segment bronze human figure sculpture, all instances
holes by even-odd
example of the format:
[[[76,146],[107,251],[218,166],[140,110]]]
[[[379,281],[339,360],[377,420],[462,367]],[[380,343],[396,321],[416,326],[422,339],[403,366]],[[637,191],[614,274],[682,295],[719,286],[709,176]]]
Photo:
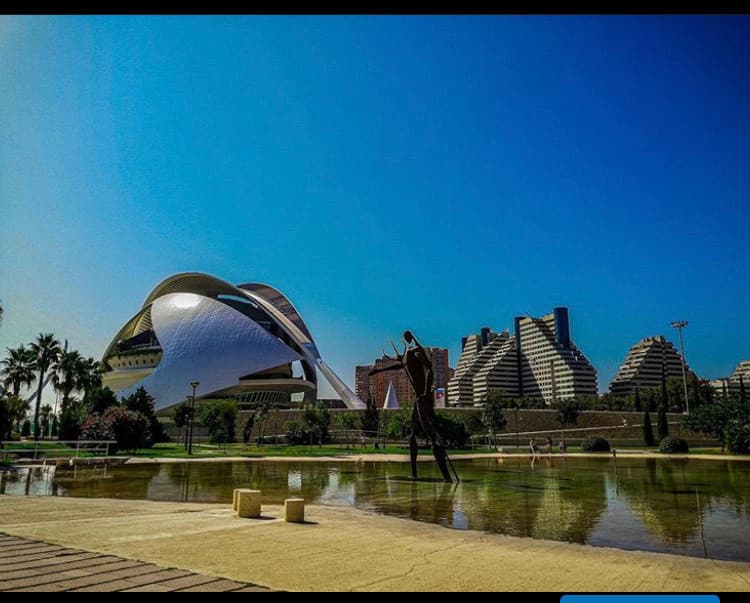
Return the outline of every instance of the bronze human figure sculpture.
[[[453,481],[448,469],[449,460],[444,442],[437,427],[437,418],[434,410],[433,371],[430,353],[421,346],[411,332],[407,330],[403,335],[405,346],[404,354],[399,354],[396,358],[387,357],[393,363],[370,371],[370,375],[385,371],[402,368],[406,371],[416,395],[414,406],[411,418],[410,450],[411,474],[412,479],[417,480],[417,460],[418,452],[417,435],[420,425],[422,431],[431,442],[434,457],[445,481],[449,483]]]

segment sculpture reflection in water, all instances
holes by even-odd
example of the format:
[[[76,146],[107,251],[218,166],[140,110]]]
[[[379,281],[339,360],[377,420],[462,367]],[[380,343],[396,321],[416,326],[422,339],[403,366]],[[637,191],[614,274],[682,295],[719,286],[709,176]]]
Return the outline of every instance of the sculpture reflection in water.
[[[369,375],[401,368],[406,372],[416,396],[411,419],[411,432],[409,440],[410,450],[411,476],[413,480],[417,480],[417,460],[418,452],[417,433],[422,432],[430,440],[434,456],[443,478],[447,482],[453,481],[448,468],[449,460],[445,444],[437,426],[437,419],[434,409],[435,404],[433,382],[433,369],[430,353],[421,346],[411,332],[407,330],[403,333],[404,352],[400,354],[394,346],[397,357],[393,358],[389,357],[391,363],[369,371]],[[458,482],[458,476],[454,468],[454,473]]]

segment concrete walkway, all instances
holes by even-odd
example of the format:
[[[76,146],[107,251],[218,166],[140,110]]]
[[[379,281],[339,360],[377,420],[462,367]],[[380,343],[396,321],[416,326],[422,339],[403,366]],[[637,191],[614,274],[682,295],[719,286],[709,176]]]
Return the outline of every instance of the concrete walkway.
[[[239,519],[232,514],[230,505],[170,503],[120,500],[0,496],[0,532],[21,538],[39,539],[48,543],[281,590],[302,591],[353,590],[542,591],[565,592],[588,591],[690,591],[709,592],[750,590],[750,563],[718,561],[663,554],[629,551],[448,529],[436,525],[367,513],[350,507],[307,506],[308,524],[290,524],[283,521],[281,507],[264,505],[262,520]]]
[[[8,536],[0,532],[0,591],[27,592],[263,592],[265,589],[229,580],[197,574],[182,570],[170,569],[152,564],[52,545],[43,542]]]

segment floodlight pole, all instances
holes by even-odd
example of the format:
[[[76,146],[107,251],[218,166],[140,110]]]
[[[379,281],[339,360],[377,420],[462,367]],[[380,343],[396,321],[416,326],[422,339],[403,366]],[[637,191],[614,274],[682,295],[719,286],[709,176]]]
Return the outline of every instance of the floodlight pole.
[[[685,414],[689,414],[688,390],[686,374],[686,365],[682,329],[688,325],[688,321],[673,321],[671,324],[672,327],[677,328],[679,336],[679,340],[680,344],[682,373],[685,399]]]

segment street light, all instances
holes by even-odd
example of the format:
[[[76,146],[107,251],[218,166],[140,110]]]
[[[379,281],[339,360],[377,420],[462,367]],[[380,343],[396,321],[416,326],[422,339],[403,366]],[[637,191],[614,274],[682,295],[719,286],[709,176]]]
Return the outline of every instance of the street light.
[[[688,321],[671,321],[671,326],[678,329],[681,353],[682,357],[682,371],[684,391],[685,401],[685,414],[689,414],[688,390],[686,374],[685,357],[682,329],[688,325]]]
[[[194,381],[189,384],[192,388],[191,409],[189,421],[188,438],[188,455],[192,455],[192,450],[193,428],[195,409],[195,401],[196,389],[201,384],[197,381]]]

